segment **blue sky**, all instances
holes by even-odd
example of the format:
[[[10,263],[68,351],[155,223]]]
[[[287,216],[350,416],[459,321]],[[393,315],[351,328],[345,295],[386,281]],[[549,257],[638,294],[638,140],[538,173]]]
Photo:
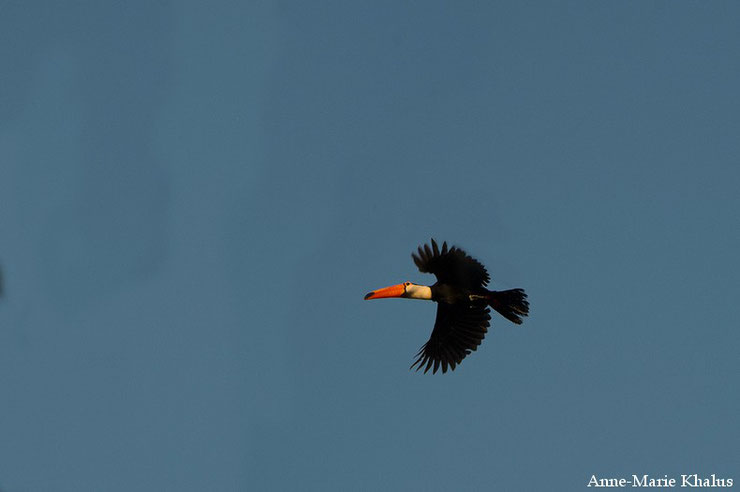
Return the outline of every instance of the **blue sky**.
[[[0,259],[5,285],[0,307],[0,490],[579,490],[592,476],[715,474],[740,480],[739,314],[740,188],[740,6],[731,2],[445,2],[261,2],[101,4],[97,2],[9,2],[0,17],[0,225]],[[495,316],[485,343],[452,374],[425,376],[406,370],[432,329],[435,305],[408,300],[362,301],[367,290],[407,280],[430,284],[435,280],[416,271],[409,253],[431,237],[457,244],[487,265],[495,289],[525,287],[533,311],[522,327]]]

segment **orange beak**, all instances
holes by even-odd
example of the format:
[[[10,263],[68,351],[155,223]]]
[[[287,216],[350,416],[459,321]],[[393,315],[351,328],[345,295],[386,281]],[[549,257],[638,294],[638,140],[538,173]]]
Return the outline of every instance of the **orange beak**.
[[[384,298],[403,297],[405,290],[404,284],[399,284],[391,286],[373,291],[367,294],[364,299],[366,300]]]

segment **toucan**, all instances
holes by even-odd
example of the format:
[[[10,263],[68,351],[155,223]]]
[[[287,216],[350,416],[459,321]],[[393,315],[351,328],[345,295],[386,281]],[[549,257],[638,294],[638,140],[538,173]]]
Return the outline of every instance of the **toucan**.
[[[433,273],[438,281],[430,286],[406,282],[372,291],[365,296],[365,300],[394,297],[435,301],[438,305],[435,323],[430,339],[419,350],[410,369],[416,368],[416,372],[423,367],[426,374],[431,368],[434,375],[441,367],[442,373],[452,370],[467,356],[481,344],[490,325],[489,307],[513,323],[520,324],[529,312],[529,305],[525,291],[519,288],[501,291],[493,291],[486,288],[491,279],[487,271],[481,263],[456,246],[448,247],[445,241],[440,248],[433,238],[430,245],[425,244],[412,254],[413,261],[422,273]]]

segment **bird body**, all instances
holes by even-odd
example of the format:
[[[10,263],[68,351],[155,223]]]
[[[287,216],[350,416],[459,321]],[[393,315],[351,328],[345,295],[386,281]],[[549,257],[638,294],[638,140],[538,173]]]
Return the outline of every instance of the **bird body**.
[[[449,304],[455,304],[475,301],[486,297],[487,289],[468,289],[464,287],[459,287],[449,284],[438,282],[431,286],[432,294],[432,300]]]
[[[421,272],[434,274],[439,281],[429,287],[407,282],[372,291],[365,296],[365,300],[394,297],[430,300],[438,303],[437,315],[431,337],[418,353],[412,366],[418,370],[424,367],[425,374],[431,367],[434,374],[441,366],[443,374],[449,367],[452,371],[462,360],[479,346],[487,332],[490,318],[489,306],[517,325],[522,323],[521,316],[528,316],[529,306],[526,294],[521,288],[504,291],[492,291],[485,288],[491,279],[484,266],[461,249],[454,246],[448,249],[446,242],[439,248],[433,238],[430,244],[418,248],[418,253],[413,253],[412,258]]]

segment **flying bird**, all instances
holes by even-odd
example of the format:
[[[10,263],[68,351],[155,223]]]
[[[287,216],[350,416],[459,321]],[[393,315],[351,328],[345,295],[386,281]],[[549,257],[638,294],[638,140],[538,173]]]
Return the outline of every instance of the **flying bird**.
[[[438,281],[429,287],[407,282],[371,291],[365,296],[365,300],[396,297],[436,301],[438,306],[435,323],[430,339],[424,344],[416,355],[411,370],[416,366],[417,371],[423,367],[426,374],[431,367],[433,375],[441,367],[444,374],[449,367],[452,371],[462,360],[479,346],[488,330],[490,317],[489,307],[516,324],[522,324],[522,317],[528,315],[529,307],[526,294],[523,289],[492,291],[486,288],[491,278],[483,265],[460,248],[453,246],[449,248],[444,241],[440,249],[433,238],[430,246],[426,244],[418,248],[418,253],[412,253],[413,260],[421,273],[433,273]]]

